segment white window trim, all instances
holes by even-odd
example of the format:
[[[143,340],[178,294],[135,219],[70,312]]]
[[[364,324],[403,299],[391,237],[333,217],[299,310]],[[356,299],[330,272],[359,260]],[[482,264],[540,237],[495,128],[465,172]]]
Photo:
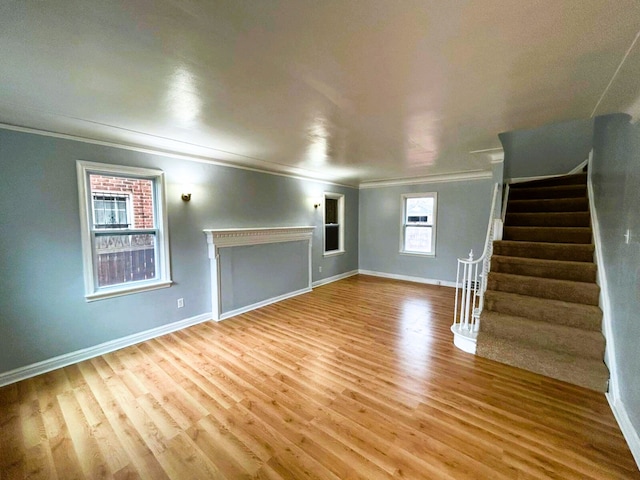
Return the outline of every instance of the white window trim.
[[[168,235],[167,229],[168,225],[164,172],[160,170],[144,168],[106,164],[77,160],[76,164],[79,198],[79,207],[82,243],[85,296],[86,301],[92,301],[163,288],[169,287],[172,283],[170,273],[170,259]],[[157,279],[139,281],[107,287],[97,287],[95,280],[95,269],[91,230],[92,220],[92,199],[89,178],[89,173],[103,174],[117,176],[129,175],[137,177],[146,177],[154,180],[154,194],[157,231]]]
[[[424,193],[415,193],[403,194],[401,195],[402,207],[402,215],[400,221],[400,246],[399,251],[401,255],[414,256],[432,258],[436,258],[436,230],[438,221],[437,212],[438,203],[437,196],[437,192],[426,192]],[[432,227],[432,253],[426,253],[404,250],[405,238],[406,200],[409,198],[426,198],[434,198],[434,204],[433,217],[434,219]]]
[[[345,253],[344,244],[344,231],[345,227],[344,222],[345,215],[344,214],[344,195],[330,192],[324,192],[322,207],[323,247],[323,257],[327,257],[344,254]],[[338,200],[338,214],[339,236],[339,248],[336,250],[326,251],[326,224],[325,207],[327,198],[330,199],[334,199]]]

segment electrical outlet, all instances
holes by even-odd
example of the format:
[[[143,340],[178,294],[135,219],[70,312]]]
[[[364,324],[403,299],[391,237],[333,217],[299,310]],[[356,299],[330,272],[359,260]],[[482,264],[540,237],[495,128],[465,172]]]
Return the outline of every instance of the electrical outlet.
[[[177,301],[177,307],[179,308],[183,308],[184,306],[184,300],[183,298],[179,298]]]
[[[321,274],[322,270],[322,266],[319,266],[319,271]]]

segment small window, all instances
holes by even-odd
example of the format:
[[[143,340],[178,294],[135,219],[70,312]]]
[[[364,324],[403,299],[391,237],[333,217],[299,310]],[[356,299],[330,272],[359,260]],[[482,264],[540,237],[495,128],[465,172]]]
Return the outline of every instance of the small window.
[[[115,195],[106,193],[100,194],[92,193],[93,214],[94,228],[127,228],[132,225],[129,220],[131,217],[129,206],[129,195]],[[92,182],[98,175],[92,175]]]
[[[324,251],[325,255],[344,253],[344,195],[337,194],[325,193],[324,204]]]
[[[424,193],[420,194],[406,194],[402,196],[403,205],[401,253],[413,254],[431,256],[435,256],[437,195],[436,193]]]
[[[116,166],[77,161],[83,243],[84,271],[87,301],[158,288],[170,286],[168,239],[165,228],[166,222],[164,203],[163,172],[156,170]]]

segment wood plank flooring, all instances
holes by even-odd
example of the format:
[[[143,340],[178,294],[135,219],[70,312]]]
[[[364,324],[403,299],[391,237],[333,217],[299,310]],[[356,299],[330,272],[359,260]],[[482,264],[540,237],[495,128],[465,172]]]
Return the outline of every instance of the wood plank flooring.
[[[603,395],[455,350],[449,329],[452,319],[453,289],[358,276],[317,288],[313,292],[218,323],[209,322],[0,389],[0,478],[69,479],[79,478],[150,479],[493,479],[640,479],[640,474]]]

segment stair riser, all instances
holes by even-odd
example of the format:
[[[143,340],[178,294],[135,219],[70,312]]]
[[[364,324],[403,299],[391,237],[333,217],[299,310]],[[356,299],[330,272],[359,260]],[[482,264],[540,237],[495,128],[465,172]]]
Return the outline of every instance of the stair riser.
[[[578,283],[572,284],[566,284],[561,287],[553,283],[553,280],[530,277],[522,277],[517,280],[500,278],[498,273],[490,272],[488,280],[488,289],[517,294],[562,301],[597,306],[599,302],[599,287],[595,284]]]
[[[529,226],[552,227],[591,227],[591,222],[589,213],[583,212],[575,212],[571,213],[514,213],[506,215],[505,226]]]
[[[503,299],[493,295],[492,290],[486,291],[484,309],[515,316],[523,316],[535,320],[548,322],[571,327],[580,328],[597,331],[601,331],[602,317],[602,312],[598,309],[586,308],[580,308],[573,305],[561,305],[551,304],[543,300],[533,298],[516,301],[509,299]]]
[[[588,211],[588,202],[586,198],[576,198],[574,199],[533,200],[510,200],[508,203],[507,209],[508,213],[533,212],[584,212]]]
[[[580,185],[573,186],[550,187],[542,188],[517,188],[509,191],[509,199],[540,199],[565,198],[586,197],[587,193],[586,186]]]
[[[503,240],[524,241],[560,243],[591,244],[592,234],[590,227],[583,230],[578,228],[556,227],[505,227]]]
[[[494,336],[558,352],[577,356],[583,358],[591,358],[597,360],[602,360],[605,349],[604,337],[598,332],[589,331],[572,328],[562,327],[554,330],[552,324],[544,325],[544,322],[534,322],[543,325],[538,325],[534,328],[523,328],[517,324],[490,318],[482,318],[481,323],[481,330]]]
[[[596,278],[596,274],[595,265],[587,263],[576,265],[561,266],[553,265],[532,265],[515,261],[504,261],[494,256],[491,263],[491,271],[510,274],[566,280],[570,280],[580,282],[595,282]]]
[[[493,251],[494,254],[507,256],[529,258],[586,262],[593,262],[593,245],[577,244],[573,248],[561,247],[550,245],[546,245],[542,243],[517,245],[507,244],[498,241],[494,242]]]

